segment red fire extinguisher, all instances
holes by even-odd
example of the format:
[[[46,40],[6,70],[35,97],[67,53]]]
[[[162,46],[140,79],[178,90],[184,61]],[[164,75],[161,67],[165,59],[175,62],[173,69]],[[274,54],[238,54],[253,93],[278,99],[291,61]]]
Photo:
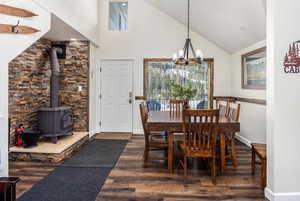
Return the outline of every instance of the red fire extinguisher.
[[[18,147],[23,146],[21,135],[24,131],[24,129],[23,124],[20,124],[15,130],[16,141],[15,145]]]

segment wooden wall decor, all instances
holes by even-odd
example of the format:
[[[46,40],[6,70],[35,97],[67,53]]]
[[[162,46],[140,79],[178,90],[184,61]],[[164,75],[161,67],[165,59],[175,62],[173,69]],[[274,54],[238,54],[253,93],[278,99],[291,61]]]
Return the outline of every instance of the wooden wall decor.
[[[287,74],[299,74],[300,72],[300,62],[299,49],[299,45],[300,41],[296,41],[291,44],[289,44],[289,49],[284,58],[284,63],[283,61],[284,68],[284,72]]]
[[[31,12],[24,9],[18,8],[13,7],[2,4],[0,4],[0,14],[11,15],[11,16],[24,17],[33,17],[38,15]]]
[[[41,31],[34,28],[26,26],[12,25],[4,24],[0,24],[0,33],[5,33],[22,34],[30,34],[35,33]]]

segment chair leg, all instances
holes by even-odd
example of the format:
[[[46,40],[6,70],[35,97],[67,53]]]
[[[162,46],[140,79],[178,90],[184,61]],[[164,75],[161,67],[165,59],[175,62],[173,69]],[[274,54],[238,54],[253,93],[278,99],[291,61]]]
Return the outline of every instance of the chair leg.
[[[235,141],[235,137],[233,136],[231,140],[231,152],[233,164],[234,168],[237,168],[238,164],[237,161],[236,148]]]
[[[216,158],[214,157],[212,157],[211,170],[212,182],[215,186],[216,184]]]
[[[255,164],[256,160],[256,156],[253,146],[252,148],[252,161],[251,161],[252,175],[256,174],[255,173],[255,168],[256,170]]]
[[[187,183],[187,158],[188,157],[184,156],[184,168],[183,166],[184,170],[184,183]]]
[[[146,146],[144,150],[144,167],[147,167],[147,165],[149,154],[149,150],[147,146]]]
[[[261,188],[265,189],[264,188],[266,187],[266,161],[267,160],[263,159],[261,161]]]
[[[168,136],[168,169],[172,174],[174,170],[173,164],[174,164],[173,158],[174,156],[174,135],[170,133]]]

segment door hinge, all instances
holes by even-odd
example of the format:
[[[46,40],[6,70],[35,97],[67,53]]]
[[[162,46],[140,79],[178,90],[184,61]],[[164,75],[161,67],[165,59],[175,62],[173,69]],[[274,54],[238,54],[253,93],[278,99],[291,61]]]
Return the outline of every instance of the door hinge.
[[[100,93],[99,98],[100,99],[102,99],[102,95]]]
[[[100,120],[99,125],[101,128],[102,123]]]
[[[100,72],[102,72],[102,67],[100,67]]]

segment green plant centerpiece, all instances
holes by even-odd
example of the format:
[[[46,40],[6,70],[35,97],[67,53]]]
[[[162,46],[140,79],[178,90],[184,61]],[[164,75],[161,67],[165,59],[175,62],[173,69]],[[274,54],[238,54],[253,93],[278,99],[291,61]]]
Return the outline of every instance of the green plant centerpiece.
[[[194,99],[197,93],[197,89],[192,87],[192,85],[190,84],[183,85],[176,82],[176,81],[173,80],[169,82],[169,89],[170,89],[169,93],[169,97],[171,97],[177,99],[184,99],[185,101],[185,108],[189,108],[189,100]]]

